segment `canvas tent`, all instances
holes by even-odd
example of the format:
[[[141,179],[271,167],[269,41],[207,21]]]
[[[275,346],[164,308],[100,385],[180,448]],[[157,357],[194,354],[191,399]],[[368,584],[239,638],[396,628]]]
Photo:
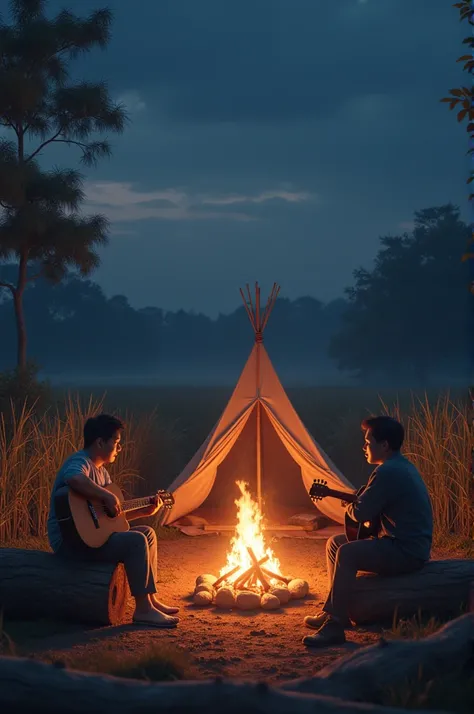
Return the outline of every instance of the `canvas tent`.
[[[262,340],[263,332],[280,289],[275,284],[262,316],[260,308],[260,288],[256,285],[255,306],[247,285],[247,297],[241,292],[248,315],[255,333],[255,343],[231,397],[216,425],[198,451],[169,487],[175,498],[175,505],[162,522],[170,524],[188,514],[202,515],[210,524],[233,525],[236,519],[235,499],[241,495],[235,483],[238,479],[246,481],[269,523],[285,524],[291,515],[314,510],[314,505],[307,493],[315,477],[325,479],[330,487],[342,490],[355,490],[308,432],[293,407],[273,367]],[[318,503],[318,509],[336,522],[343,523],[344,513],[340,501],[328,498]]]

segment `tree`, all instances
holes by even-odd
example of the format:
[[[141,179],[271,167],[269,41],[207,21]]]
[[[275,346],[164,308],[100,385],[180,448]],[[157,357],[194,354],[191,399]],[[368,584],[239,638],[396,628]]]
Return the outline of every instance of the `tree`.
[[[471,83],[471,87],[461,87],[449,90],[451,96],[443,98],[439,101],[449,104],[450,111],[457,108],[457,119],[459,123],[467,120],[467,130],[470,141],[470,147],[468,151],[468,155],[474,155],[474,89]],[[472,34],[463,40],[463,44],[468,46],[471,54],[465,54],[458,58],[457,63],[464,63],[463,69],[471,76],[474,72],[474,38]],[[472,0],[462,0],[452,6],[458,9],[461,22],[467,21],[471,28],[474,28],[474,13]],[[474,252],[470,251],[463,254],[462,261],[470,261],[471,265],[471,273],[470,290],[474,295]],[[473,185],[474,180],[474,169],[472,169],[466,183]],[[469,238],[469,244],[474,244],[474,227]],[[474,193],[470,193],[469,198],[470,203],[474,200]]]
[[[408,378],[419,383],[425,383],[432,371],[440,370],[452,373],[469,360],[469,295],[465,290],[462,279],[467,268],[459,260],[459,252],[469,235],[469,227],[460,220],[459,210],[451,204],[443,206],[415,212],[414,230],[401,236],[387,236],[380,239],[381,247],[372,270],[359,269],[354,272],[355,285],[347,290],[349,305],[341,329],[331,342],[331,354],[337,360],[339,368],[353,371],[366,378],[371,374],[377,377],[382,373],[395,381]]]
[[[100,263],[96,248],[108,241],[108,221],[101,215],[83,216],[78,212],[84,197],[81,174],[73,170],[43,170],[38,162],[48,148],[59,143],[79,148],[84,166],[95,166],[99,159],[111,155],[110,143],[105,139],[93,140],[94,136],[109,132],[122,133],[127,117],[122,106],[112,102],[105,83],[74,82],[69,79],[69,66],[74,59],[96,47],[105,48],[109,40],[112,15],[108,9],[100,9],[83,20],[66,9],[50,20],[45,14],[45,0],[10,0],[12,24],[0,23],[0,125],[10,131],[13,139],[0,141],[0,259],[16,261],[17,272],[15,281],[0,281],[0,287],[10,291],[14,308],[17,332],[17,368],[24,370],[27,362],[27,338],[23,301],[26,285],[41,276],[53,281],[59,281],[71,267],[85,276]]]

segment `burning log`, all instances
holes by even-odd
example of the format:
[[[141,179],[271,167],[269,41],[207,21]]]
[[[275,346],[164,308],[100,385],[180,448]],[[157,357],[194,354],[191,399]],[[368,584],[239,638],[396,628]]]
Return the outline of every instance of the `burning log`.
[[[194,598],[195,603],[201,605],[211,604],[210,599],[218,607],[229,609],[236,605],[240,609],[252,609],[256,607],[271,609],[286,603],[290,600],[289,584],[293,583],[291,594],[293,598],[304,597],[308,591],[308,584],[302,580],[297,580],[280,575],[280,563],[271,550],[265,543],[264,534],[261,525],[262,515],[258,506],[252,498],[244,482],[236,482],[242,494],[241,498],[236,502],[238,509],[235,533],[231,541],[231,550],[227,556],[227,565],[221,569],[219,577],[208,574],[200,576],[196,579]],[[270,595],[262,602],[263,593]]]
[[[251,547],[247,545],[247,550],[254,564],[254,570],[260,580],[266,593],[270,589],[270,585],[262,571],[259,562],[256,557]]]
[[[255,563],[246,571],[235,581],[234,586],[237,589],[246,583],[251,574],[253,574],[255,567]],[[258,563],[259,566],[270,558],[267,556],[265,556],[259,560]]]
[[[267,569],[262,567],[261,569],[263,573],[273,579],[279,580],[287,585],[291,582],[291,579],[285,577],[281,575],[279,575]]]
[[[213,583],[214,588],[217,588],[223,582],[229,578],[236,573],[240,568],[239,564],[237,566],[232,569],[221,576]]]

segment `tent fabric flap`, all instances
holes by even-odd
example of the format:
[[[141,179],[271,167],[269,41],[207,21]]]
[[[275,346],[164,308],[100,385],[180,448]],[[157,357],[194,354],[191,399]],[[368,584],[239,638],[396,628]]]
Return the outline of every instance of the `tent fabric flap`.
[[[219,464],[224,460],[233,447],[244,427],[254,406],[252,402],[239,416],[236,420],[219,439],[208,439],[183,471],[171,485],[168,490],[173,494],[175,501],[173,508],[168,511],[166,516],[162,521],[164,525],[175,521],[199,507],[205,500],[211,491]]]
[[[262,489],[264,499],[277,514],[279,504],[283,515],[286,499],[293,495],[293,505],[313,508],[308,492],[315,478],[325,479],[329,486],[342,491],[355,491],[354,487],[343,475],[307,430],[290,401],[274,369],[263,343],[255,343],[234,390],[220,418],[199,450],[169,487],[175,498],[175,504],[162,521],[169,524],[201,507],[212,506],[215,518],[224,517],[224,499],[220,497],[236,487],[231,481],[236,474],[255,477],[257,431],[254,427],[257,413],[263,412],[266,420],[265,431],[261,433],[261,458],[263,462]],[[317,502],[318,510],[338,523],[344,523],[344,509],[339,500],[328,498]],[[253,410],[259,404],[259,412]]]

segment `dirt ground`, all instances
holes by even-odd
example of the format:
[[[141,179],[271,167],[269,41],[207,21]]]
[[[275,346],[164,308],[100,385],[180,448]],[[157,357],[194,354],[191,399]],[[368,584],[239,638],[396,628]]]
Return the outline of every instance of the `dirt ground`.
[[[58,659],[73,651],[82,656],[107,647],[128,654],[137,652],[151,641],[161,642],[185,650],[191,659],[196,677],[203,678],[219,675],[244,679],[264,679],[275,682],[310,675],[334,659],[355,649],[375,642],[380,635],[380,629],[361,629],[348,632],[348,642],[343,646],[320,651],[307,649],[301,644],[302,637],[311,632],[303,624],[303,618],[318,609],[326,595],[325,541],[290,538],[279,539],[269,543],[280,561],[283,570],[296,577],[302,577],[310,583],[310,594],[303,600],[293,601],[276,612],[254,611],[249,612],[235,611],[228,612],[211,608],[197,608],[192,602],[192,593],[196,577],[203,572],[217,573],[225,563],[229,540],[228,536],[183,537],[182,539],[160,542],[160,561],[159,595],[166,603],[179,605],[181,621],[177,629],[169,631],[135,626],[130,624],[115,627],[70,631],[38,639],[23,647],[21,654]]]

